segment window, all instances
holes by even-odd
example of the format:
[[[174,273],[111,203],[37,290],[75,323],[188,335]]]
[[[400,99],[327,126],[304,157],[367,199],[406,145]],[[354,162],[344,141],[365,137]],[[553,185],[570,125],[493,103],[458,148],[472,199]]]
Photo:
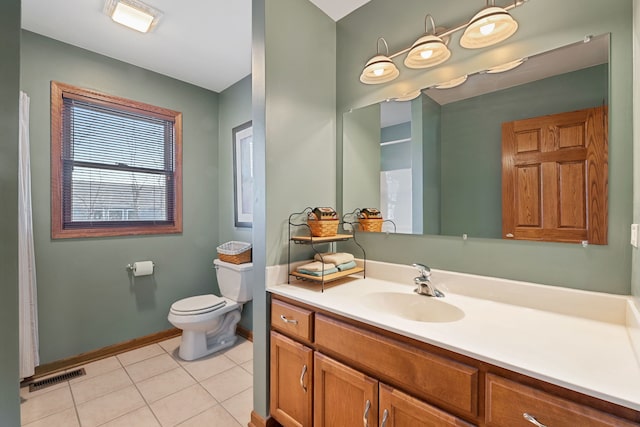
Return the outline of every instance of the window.
[[[181,164],[182,160],[181,113],[52,81],[51,86],[52,238],[66,238],[175,233],[182,233],[182,193]]]

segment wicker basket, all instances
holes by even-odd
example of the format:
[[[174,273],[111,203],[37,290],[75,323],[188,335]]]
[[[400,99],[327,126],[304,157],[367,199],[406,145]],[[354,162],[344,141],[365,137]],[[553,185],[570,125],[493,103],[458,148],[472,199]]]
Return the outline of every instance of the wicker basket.
[[[366,232],[381,232],[382,230],[383,219],[380,218],[372,219],[359,218],[358,221],[360,226],[360,230]]]
[[[235,241],[229,241],[217,247],[218,257],[221,261],[237,264],[249,263],[252,259],[252,246],[250,243]]]
[[[326,237],[335,236],[337,233],[339,222],[339,220],[318,220],[308,219],[306,223],[310,226],[312,236],[317,237]]]

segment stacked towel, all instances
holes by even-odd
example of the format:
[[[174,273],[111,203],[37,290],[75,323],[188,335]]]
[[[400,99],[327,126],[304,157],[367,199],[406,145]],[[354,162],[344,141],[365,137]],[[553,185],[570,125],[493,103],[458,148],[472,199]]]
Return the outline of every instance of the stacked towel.
[[[342,271],[348,270],[356,267],[357,266],[355,262],[356,261],[348,261],[350,262],[343,263],[336,266],[337,270]]]
[[[318,261],[323,261],[326,263],[332,263],[337,266],[343,264],[354,261],[354,256],[349,253],[340,253],[326,252],[328,253],[316,254],[314,259]]]
[[[316,276],[320,276],[335,273],[339,271],[335,264],[331,263],[323,263],[319,261],[315,261],[307,264],[302,265],[297,268],[297,271],[301,273]]]

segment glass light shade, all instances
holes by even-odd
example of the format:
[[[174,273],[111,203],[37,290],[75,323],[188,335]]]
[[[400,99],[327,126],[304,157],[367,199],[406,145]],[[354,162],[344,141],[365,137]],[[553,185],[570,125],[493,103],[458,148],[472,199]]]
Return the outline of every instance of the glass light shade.
[[[471,20],[465,30],[460,40],[461,47],[471,49],[482,48],[493,45],[505,40],[514,34],[518,28],[518,24],[507,11],[499,7],[487,7],[475,15]]]
[[[395,101],[401,102],[408,101],[412,100],[416,98],[421,94],[421,90],[417,90],[411,91],[406,93],[401,96],[392,99]]]
[[[360,82],[367,84],[379,84],[388,82],[398,77],[399,71],[391,59],[383,55],[377,55],[369,60],[364,68],[360,77]]]
[[[121,24],[138,31],[144,33],[148,32],[154,19],[154,16],[136,8],[118,1],[115,7],[113,14],[111,16],[114,21]]]
[[[434,88],[439,89],[448,89],[456,87],[462,85],[467,80],[468,76],[469,75],[464,75],[457,78],[455,78],[446,82],[444,82],[434,86]]]
[[[424,35],[414,42],[404,61],[405,66],[415,69],[426,68],[438,65],[446,61],[452,54],[441,38],[434,35]]]
[[[486,70],[486,73],[492,74],[505,72],[513,69],[521,65],[527,59],[525,58],[521,58],[516,60],[490,68]]]

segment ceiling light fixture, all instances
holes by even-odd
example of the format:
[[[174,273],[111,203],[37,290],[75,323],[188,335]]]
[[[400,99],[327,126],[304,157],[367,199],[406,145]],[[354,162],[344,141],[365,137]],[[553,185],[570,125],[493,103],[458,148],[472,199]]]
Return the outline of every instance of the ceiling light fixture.
[[[361,82],[367,84],[378,84],[388,82],[398,77],[399,71],[394,63],[389,56],[387,41],[383,38],[379,38],[377,42],[377,55],[371,58],[367,63],[361,74],[360,79]],[[381,55],[379,49],[379,44],[381,40],[386,47],[387,55]]]
[[[487,6],[466,23],[453,27],[438,34],[433,18],[429,13],[425,18],[425,34],[416,40],[410,47],[390,55],[386,41],[382,38],[378,39],[378,49],[380,40],[384,41],[387,51],[386,56],[377,51],[377,55],[370,59],[366,64],[360,77],[361,82],[367,84],[382,84],[393,80],[399,75],[399,71],[392,58],[408,53],[403,63],[406,67],[415,69],[433,67],[447,61],[452,54],[448,46],[449,36],[457,31],[465,30],[460,40],[461,47],[472,49],[487,47],[505,40],[515,33],[518,28],[518,24],[511,16],[508,11],[523,4],[529,0],[515,0],[510,4],[504,7],[495,7],[495,0],[487,0]],[[428,19],[431,23],[432,31],[428,29]]]
[[[438,65],[446,61],[451,56],[451,52],[443,39],[435,35],[436,29],[433,17],[429,13],[425,18],[425,34],[414,42],[407,56],[404,61],[406,67],[416,69],[427,68]],[[427,26],[427,18],[430,19],[433,33],[429,33]]]
[[[138,0],[106,0],[104,8],[104,12],[116,22],[127,27],[143,33],[147,33],[156,26],[163,13]]]
[[[399,97],[394,98],[391,100],[401,102],[410,101],[416,98],[421,94],[421,90],[417,90],[411,91],[406,93]]]
[[[465,48],[472,49],[487,47],[498,43],[505,40],[513,35],[518,30],[518,23],[511,16],[505,8],[495,7],[495,0],[487,0],[487,7],[475,15],[468,24],[460,40],[460,45]]]

